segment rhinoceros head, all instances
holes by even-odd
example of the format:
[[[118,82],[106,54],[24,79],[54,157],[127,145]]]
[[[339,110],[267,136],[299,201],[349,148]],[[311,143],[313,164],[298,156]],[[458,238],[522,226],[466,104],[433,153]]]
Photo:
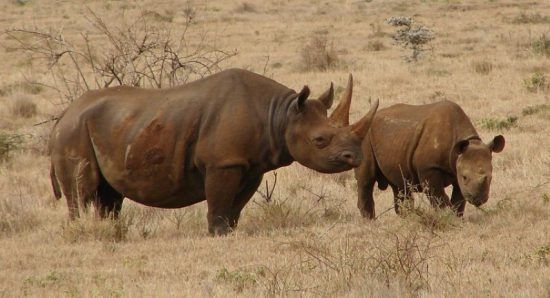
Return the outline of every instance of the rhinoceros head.
[[[334,95],[333,85],[317,99],[308,99],[309,93],[308,86],[304,87],[292,104],[288,112],[288,119],[285,139],[289,152],[295,160],[307,167],[323,173],[334,173],[344,171],[359,166],[362,159],[361,143],[369,128],[378,106],[378,100],[373,104],[371,109],[363,118],[353,125],[349,125],[349,113],[351,101],[353,84],[352,76],[350,75],[348,85],[338,105],[328,118],[327,111],[332,106]]]
[[[488,200],[491,180],[492,178],[492,152],[498,153],[502,151],[506,142],[502,135],[497,135],[490,143],[485,144],[478,139],[463,140],[458,142],[453,149],[458,156],[456,163],[457,180],[461,191],[466,200],[476,206],[480,206]]]

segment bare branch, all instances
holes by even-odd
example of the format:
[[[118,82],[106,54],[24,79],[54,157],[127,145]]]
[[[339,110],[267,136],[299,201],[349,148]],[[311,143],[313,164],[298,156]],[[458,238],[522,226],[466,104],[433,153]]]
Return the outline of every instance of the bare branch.
[[[151,14],[143,13],[141,18],[131,23],[124,22],[116,27],[107,23],[88,7],[83,16],[92,26],[92,31],[81,33],[77,38],[69,39],[64,35],[63,30],[18,28],[6,30],[2,33],[9,36],[11,41],[10,48],[18,50],[27,55],[29,59],[46,61],[55,89],[64,102],[76,99],[85,90],[121,85],[158,88],[183,84],[190,79],[202,77],[220,70],[220,63],[236,55],[237,51],[228,51],[213,47],[206,33],[201,33],[196,41],[188,42],[188,38],[194,23],[195,12],[190,10],[186,14],[186,22],[178,35],[174,34],[171,29],[152,26],[147,22]]]

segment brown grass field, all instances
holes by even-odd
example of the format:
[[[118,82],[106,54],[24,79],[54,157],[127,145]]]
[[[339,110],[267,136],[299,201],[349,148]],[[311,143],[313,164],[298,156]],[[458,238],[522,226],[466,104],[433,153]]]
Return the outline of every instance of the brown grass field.
[[[52,123],[33,126],[60,113],[66,107],[53,90],[27,83],[37,81],[54,84],[44,62],[29,59],[5,34],[0,36],[0,155],[0,297],[34,296],[49,297],[162,296],[436,296],[550,297],[550,1],[475,0],[445,1],[352,0],[182,1],[173,0],[105,1],[4,0],[0,2],[0,29],[20,28],[61,29],[69,39],[93,29],[84,17],[88,7],[114,27],[126,20],[135,20],[143,11],[154,12],[154,24],[177,31],[183,28],[184,14],[195,13],[194,28],[206,33],[213,46],[239,51],[237,55],[223,62],[220,68],[239,67],[262,73],[296,90],[308,83],[316,97],[332,82],[343,87],[350,72],[356,77],[351,119],[358,119],[369,107],[369,98],[380,98],[381,108],[400,102],[419,104],[448,99],[460,104],[475,124],[485,142],[497,134],[505,135],[507,143],[503,152],[493,156],[494,175],[489,202],[478,209],[469,204],[462,220],[445,211],[431,211],[425,197],[417,195],[415,211],[401,218],[392,211],[392,192],[375,190],[378,220],[362,220],[356,206],[356,184],[352,171],[333,175],[318,174],[296,163],[277,170],[277,184],[269,204],[258,193],[246,207],[236,232],[224,237],[208,236],[205,203],[178,210],[164,210],[145,207],[126,200],[119,220],[96,220],[91,214],[69,224],[65,199],[55,200],[50,185],[47,140]],[[410,50],[394,44],[391,37],[396,29],[384,21],[390,16],[409,16],[435,31],[435,37],[417,63],[404,61]],[[329,68],[319,70],[306,56],[322,50],[310,45],[315,38],[328,41]],[[275,177],[269,172],[265,178],[271,186]]]

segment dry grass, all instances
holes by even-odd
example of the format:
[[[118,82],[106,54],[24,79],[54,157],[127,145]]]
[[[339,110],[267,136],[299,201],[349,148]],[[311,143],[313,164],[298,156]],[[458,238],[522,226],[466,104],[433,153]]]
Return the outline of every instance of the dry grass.
[[[10,110],[13,116],[17,116],[25,118],[31,118],[37,115],[38,111],[37,110],[37,106],[34,102],[31,97],[25,94],[16,94],[12,96],[12,101],[11,105]]]
[[[401,102],[420,104],[445,98],[458,102],[474,122],[485,141],[502,132],[507,142],[503,153],[493,155],[494,175],[489,202],[480,209],[467,205],[463,220],[455,218],[446,211],[434,211],[421,194],[416,200],[416,207],[404,217],[394,215],[392,191],[374,191],[378,219],[373,222],[362,220],[356,207],[356,186],[352,173],[320,175],[297,164],[278,170],[278,181],[270,203],[258,193],[244,210],[239,227],[228,237],[213,238],[207,235],[205,203],[178,210],[160,210],[125,201],[120,220],[97,221],[92,213],[68,224],[65,200],[56,201],[51,192],[46,141],[52,123],[33,126],[63,110],[55,91],[26,83],[29,77],[53,85],[46,66],[37,62],[30,63],[20,52],[2,48],[3,70],[0,74],[0,148],[10,148],[0,164],[0,296],[159,296],[305,296],[368,296],[504,296],[549,297],[550,291],[550,120],[548,90],[549,58],[534,48],[533,42],[548,34],[547,19],[550,9],[543,1],[529,2],[468,0],[462,1],[341,1],[320,3],[309,1],[190,1],[188,6],[178,1],[78,1],[5,1],[0,4],[0,28],[22,27],[64,28],[64,36],[78,42],[81,32],[90,26],[80,13],[85,3],[114,27],[123,27],[122,15],[135,20],[147,9],[158,26],[173,25],[173,34],[178,35],[189,15],[201,30],[189,32],[188,41],[198,40],[207,31],[221,49],[238,49],[239,55],[219,65],[223,68],[240,67],[262,72],[268,65],[270,77],[297,90],[307,83],[315,96],[325,90],[331,80],[338,86],[345,85],[348,72],[353,72],[355,82],[351,118],[355,121],[369,108],[369,97],[379,97],[382,107]],[[413,64],[402,61],[402,48],[390,47],[393,28],[383,21],[393,15],[411,16],[437,32],[428,56]],[[11,108],[13,94],[29,94],[39,113],[29,119],[13,114]],[[311,45],[312,34],[326,36],[324,47],[313,47],[323,59],[310,61],[308,71],[295,71],[304,64],[303,50]],[[383,43],[387,48],[375,51],[374,40]],[[0,44],[10,46],[12,41],[0,35]],[[255,8],[240,11],[245,3]],[[89,37],[100,42],[100,33]]]
[[[373,40],[368,42],[366,48],[369,51],[381,51],[386,49],[387,48],[382,41],[377,40]]]
[[[310,38],[309,42],[305,44],[301,51],[301,57],[302,59],[300,68],[305,71],[324,71],[333,70],[341,67],[343,63],[337,53],[333,43],[324,35],[316,35]]]
[[[479,74],[486,75],[488,75],[493,69],[493,63],[490,63],[492,62],[485,60],[481,60],[483,61],[476,61],[472,63],[472,67],[475,72]]]

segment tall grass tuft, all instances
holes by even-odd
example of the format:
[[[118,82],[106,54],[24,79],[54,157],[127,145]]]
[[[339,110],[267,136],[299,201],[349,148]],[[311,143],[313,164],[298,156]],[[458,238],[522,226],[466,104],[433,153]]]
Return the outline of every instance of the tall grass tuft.
[[[314,35],[309,41],[301,50],[301,68],[305,71],[326,71],[336,69],[342,67],[343,63],[336,51],[333,43],[329,41],[325,35]]]

